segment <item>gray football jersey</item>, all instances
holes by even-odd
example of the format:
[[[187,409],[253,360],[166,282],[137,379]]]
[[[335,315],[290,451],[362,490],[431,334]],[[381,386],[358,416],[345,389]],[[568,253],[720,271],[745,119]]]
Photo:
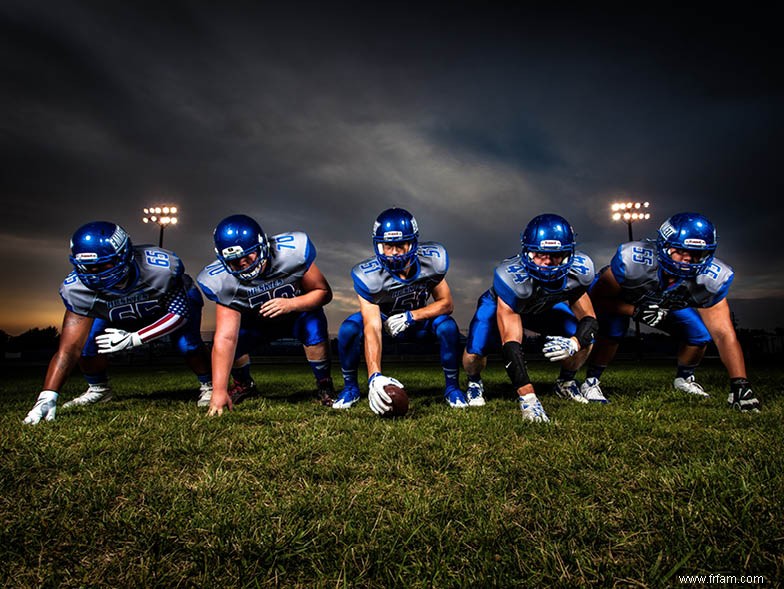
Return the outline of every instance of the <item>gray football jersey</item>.
[[[540,282],[529,275],[519,255],[503,260],[495,269],[492,292],[503,300],[511,309],[520,314],[536,314],[548,310],[559,302],[576,300],[586,291],[594,279],[595,271],[591,258],[582,252],[574,252],[572,264],[567,275],[564,288],[556,291],[549,290]]]
[[[197,277],[197,282],[207,298],[217,303],[241,312],[256,310],[265,302],[274,298],[292,298],[302,294],[301,286],[302,278],[316,258],[316,249],[305,232],[290,232],[276,235],[270,238],[269,243],[270,258],[266,272],[250,281],[243,281],[226,271],[222,262],[217,260],[204,268]]]
[[[434,242],[420,242],[417,251],[418,271],[411,279],[403,280],[384,269],[374,256],[356,265],[351,271],[355,292],[364,299],[379,306],[382,314],[389,315],[426,306],[434,288],[444,279],[449,267],[448,253],[442,244]]]
[[[734,273],[731,267],[717,258],[701,273],[694,278],[682,279],[665,288],[661,283],[657,252],[655,242],[639,241],[621,244],[611,262],[610,268],[616,280],[621,287],[621,297],[624,302],[638,306],[642,304],[657,304],[663,308],[676,310],[688,307],[703,308],[712,306],[724,299],[734,278]]]
[[[150,245],[141,245],[133,247],[133,260],[136,272],[129,287],[121,291],[108,290],[96,291],[87,288],[78,278],[75,272],[70,273],[61,286],[60,294],[67,309],[77,314],[94,318],[101,318],[112,323],[141,320],[155,320],[166,314],[169,301],[177,294],[182,294],[183,298],[177,297],[177,300],[184,300],[184,291],[193,285],[192,279],[184,271],[183,264],[177,255],[170,251]]]

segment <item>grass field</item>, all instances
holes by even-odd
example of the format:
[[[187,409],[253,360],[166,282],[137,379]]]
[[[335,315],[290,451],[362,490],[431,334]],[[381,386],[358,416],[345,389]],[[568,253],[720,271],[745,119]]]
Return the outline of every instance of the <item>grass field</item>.
[[[490,401],[485,408],[453,411],[441,399],[442,376],[436,365],[390,366],[388,372],[405,383],[412,398],[412,412],[402,420],[381,420],[372,415],[365,402],[346,413],[324,409],[308,400],[312,377],[303,365],[256,366],[253,374],[266,396],[246,403],[227,416],[209,419],[195,406],[196,380],[179,366],[113,370],[114,402],[59,413],[56,421],[33,427],[21,425],[40,387],[44,369],[4,370],[0,419],[0,587],[419,587],[684,586],[680,575],[759,575],[768,587],[784,584],[784,401],[782,368],[758,369],[751,374],[766,403],[760,415],[739,414],[726,408],[726,377],[719,365],[710,364],[700,371],[701,382],[715,395],[702,402],[670,390],[674,365],[617,364],[602,381],[611,404],[585,406],[552,397],[548,390],[557,370],[536,361],[528,367],[552,424],[524,423],[509,393],[503,368],[493,365],[484,375]],[[83,391],[81,380],[74,375],[61,396],[60,403]]]

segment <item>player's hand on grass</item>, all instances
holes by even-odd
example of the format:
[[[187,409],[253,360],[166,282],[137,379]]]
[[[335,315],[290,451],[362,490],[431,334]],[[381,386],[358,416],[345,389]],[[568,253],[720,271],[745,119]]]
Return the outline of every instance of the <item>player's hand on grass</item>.
[[[233,404],[227,391],[219,391],[214,389],[211,397],[209,409],[207,415],[210,416],[218,416],[222,415],[224,408],[228,408],[229,411],[233,410]]]
[[[24,419],[24,423],[34,425],[40,422],[41,418],[47,421],[51,421],[55,419],[56,411],[56,403],[59,395],[54,391],[48,390],[44,390],[39,395],[36,403]]]

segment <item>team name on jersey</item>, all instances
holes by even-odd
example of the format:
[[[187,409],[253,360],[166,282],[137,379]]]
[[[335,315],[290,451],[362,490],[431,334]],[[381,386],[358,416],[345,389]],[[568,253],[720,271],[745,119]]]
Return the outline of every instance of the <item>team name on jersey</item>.
[[[150,295],[147,293],[138,293],[113,300],[106,300],[106,306],[110,309],[120,306],[146,301],[150,299]]]

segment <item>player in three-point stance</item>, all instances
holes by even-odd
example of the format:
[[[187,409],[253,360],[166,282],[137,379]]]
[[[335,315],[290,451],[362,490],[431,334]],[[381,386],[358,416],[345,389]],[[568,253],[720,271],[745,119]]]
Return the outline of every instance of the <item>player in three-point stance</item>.
[[[212,390],[209,359],[200,336],[202,297],[192,280],[184,271],[183,263],[173,252],[149,245],[134,246],[125,230],[115,223],[100,221],[89,223],[77,229],[71,240],[71,262],[74,268],[60,287],[60,294],[66,308],[58,350],[50,362],[42,390],[35,405],[25,419],[25,423],[36,424],[42,419],[51,420],[55,418],[58,393],[77,362],[89,384],[86,392],[65,404],[63,408],[86,405],[111,399],[111,392],[106,371],[108,362],[105,355],[136,347],[169,334],[200,381],[199,406],[207,406]]]
[[[492,287],[479,298],[477,308],[470,325],[463,361],[468,378],[467,398],[470,406],[483,406],[485,402],[481,371],[486,365],[486,357],[490,349],[501,344],[505,367],[518,396],[521,411],[525,419],[536,422],[549,421],[528,377],[522,346],[525,328],[547,335],[543,350],[548,360],[562,362],[560,374],[555,384],[555,393],[583,404],[593,400],[582,395],[574,377],[588,355],[597,327],[594,311],[586,291],[594,277],[593,261],[584,253],[575,251],[574,231],[565,218],[554,214],[542,214],[531,220],[521,235],[522,253],[503,261],[496,267]]]
[[[376,255],[356,265],[352,270],[354,289],[358,296],[360,311],[348,317],[340,327],[338,341],[344,387],[333,405],[334,409],[348,409],[360,399],[357,372],[364,338],[364,355],[368,370],[370,407],[377,414],[385,413],[392,402],[383,387],[391,383],[402,387],[400,382],[381,374],[382,329],[392,338],[412,341],[435,337],[439,341],[441,361],[445,377],[445,398],[451,407],[462,408],[467,406],[465,395],[458,385],[459,355],[459,334],[457,325],[452,317],[453,299],[445,277],[449,266],[448,254],[443,245],[435,242],[419,242],[418,224],[412,214],[402,208],[391,208],[382,212],[375,221],[372,237]]]
[[[249,353],[253,343],[293,337],[301,342],[317,383],[319,401],[324,405],[331,405],[333,392],[330,368],[328,329],[323,307],[332,300],[332,291],[326,279],[314,262],[317,250],[306,233],[300,232],[281,233],[268,238],[255,220],[245,215],[233,215],[221,220],[214,232],[215,250],[218,260],[204,268],[196,279],[206,297],[217,303],[212,359],[214,389],[208,415],[220,415],[225,407],[230,408],[258,392],[250,372]],[[235,383],[229,390],[229,376]]]
[[[600,326],[596,344],[588,360],[586,379],[581,390],[586,394],[603,398],[599,379],[613,357],[632,317],[668,333],[680,341],[677,371],[673,384],[676,389],[697,397],[709,396],[695,379],[694,372],[702,359],[708,342],[713,339],[730,377],[729,406],[744,411],[759,411],[760,405],[748,383],[743,353],[731,320],[730,310],[726,297],[734,276],[732,268],[714,256],[717,245],[715,226],[703,215],[687,212],[673,215],[659,227],[656,242],[640,241],[621,244],[608,267],[603,269],[589,293],[598,314]]]

